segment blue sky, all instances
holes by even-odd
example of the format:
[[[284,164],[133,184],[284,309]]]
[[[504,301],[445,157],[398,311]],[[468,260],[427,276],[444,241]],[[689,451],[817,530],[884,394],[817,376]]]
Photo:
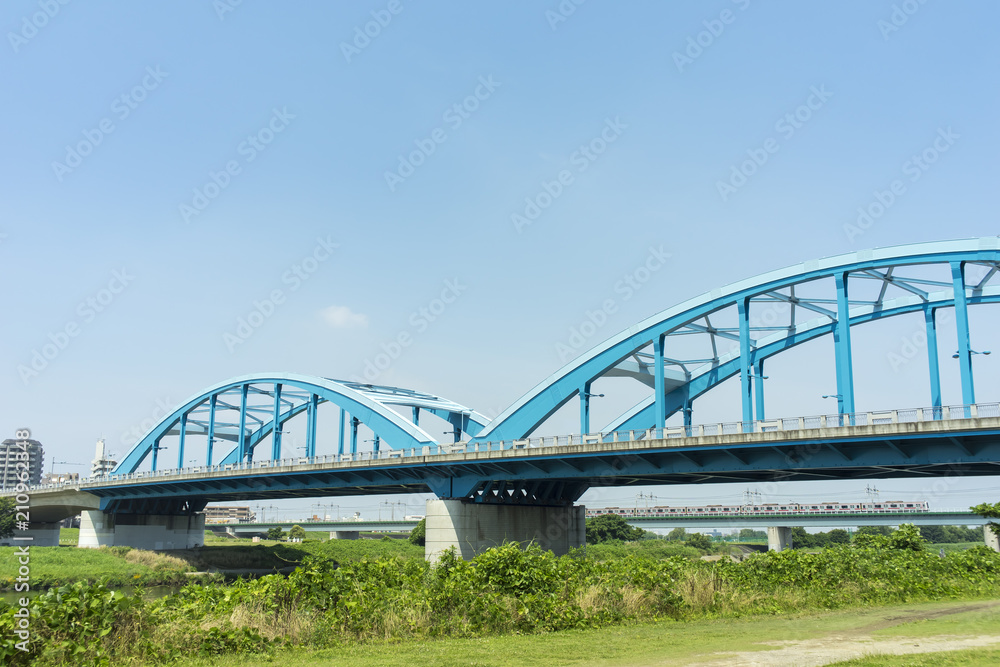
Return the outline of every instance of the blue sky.
[[[485,4],[189,2],[126,4],[11,0],[1,12],[0,81],[7,94],[0,126],[0,256],[7,282],[0,296],[7,323],[0,344],[0,433],[28,426],[58,461],[88,463],[98,436],[123,455],[137,428],[170,405],[228,377],[272,369],[333,377],[353,377],[400,332],[414,333],[414,341],[377,381],[437,393],[494,415],[564,363],[557,347],[656,247],[670,260],[619,307],[588,345],[699,293],[782,266],[870,247],[996,234],[998,55],[994,31],[1000,8],[989,2],[693,3],[538,2]],[[893,369],[887,359],[913,331],[915,319],[861,334],[855,355],[860,409],[927,405],[926,370],[920,362]],[[819,395],[833,392],[831,343],[809,348],[770,374],[769,409],[776,415],[814,414],[831,408]],[[907,189],[863,234],[849,228],[878,192],[902,177]],[[933,498],[936,506],[961,506],[992,498],[996,480],[982,477]],[[734,500],[742,487],[654,488],[663,502]],[[287,297],[249,338],[234,345],[227,335],[277,288]],[[42,371],[25,379],[17,369],[69,324],[79,331]],[[737,420],[739,403],[724,387],[700,409],[695,421]],[[451,284],[461,293],[445,312],[417,332],[411,318]],[[514,221],[562,171],[572,179],[529,225]],[[860,484],[839,487],[783,485],[773,496],[863,496]],[[911,181],[906,164],[944,135],[949,149]],[[1000,399],[993,358],[977,360],[979,398]],[[978,347],[989,348],[997,316],[974,312]],[[766,153],[766,161],[737,188],[730,179],[733,166]],[[590,505],[633,503],[635,491],[606,491],[584,499]],[[923,487],[887,480],[882,497],[927,494]],[[954,374],[945,367],[946,401],[959,399]],[[602,135],[609,140],[600,155],[579,151]]]

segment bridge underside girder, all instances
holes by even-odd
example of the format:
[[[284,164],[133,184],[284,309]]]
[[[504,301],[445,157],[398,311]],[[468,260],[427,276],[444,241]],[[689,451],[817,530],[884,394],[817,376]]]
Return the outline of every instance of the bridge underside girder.
[[[895,478],[925,479],[1000,474],[1000,435],[994,430],[949,431],[946,438],[936,432],[870,434],[879,427],[856,427],[856,437],[830,438],[828,433],[809,430],[794,438],[779,438],[773,433],[744,434],[687,439],[705,443],[679,445],[670,439],[621,443],[600,443],[531,449],[488,458],[472,453],[423,458],[418,462],[398,458],[361,467],[356,465],[298,466],[267,473],[236,471],[228,476],[177,478],[86,489],[102,498],[102,510],[121,511],[138,503],[187,503],[189,509],[208,502],[242,500],[432,492],[440,498],[455,498],[479,503],[563,505],[576,501],[588,488],[669,484],[728,483]]]

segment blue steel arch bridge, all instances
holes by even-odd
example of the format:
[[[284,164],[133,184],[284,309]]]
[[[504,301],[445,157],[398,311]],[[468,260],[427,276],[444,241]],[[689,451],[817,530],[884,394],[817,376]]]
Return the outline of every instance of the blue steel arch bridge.
[[[431,491],[439,498],[477,504],[568,507],[592,486],[672,483],[950,476],[1000,473],[1000,414],[995,403],[977,403],[972,358],[986,350],[973,348],[968,308],[1000,301],[1000,238],[992,237],[867,250],[798,264],[724,286],[642,320],[556,370],[492,420],[447,398],[412,390],[284,373],[247,375],[222,382],[189,398],[143,436],[108,478],[81,484],[79,490],[100,498],[100,511],[113,514],[181,514],[199,511],[208,502],[219,500]],[[851,331],[869,323],[915,313],[923,315],[930,394],[921,408],[856,413]],[[768,360],[813,340],[830,339],[834,352],[837,414],[767,420],[761,380]],[[590,407],[595,382],[625,377],[645,388],[644,398],[600,428],[592,428]],[[957,351],[962,405],[943,406],[938,355],[938,321],[945,308],[953,314],[957,339],[947,343]],[[739,420],[729,424],[695,425],[693,402],[735,377],[740,382]],[[575,401],[579,407],[579,428],[572,436],[535,436],[555,413]],[[304,455],[291,455],[282,448],[286,423],[305,419]],[[318,441],[317,416],[321,405],[335,406],[337,439]],[[429,416],[445,422],[449,438],[439,438],[422,425]],[[185,457],[199,439],[204,460],[185,466]],[[172,439],[177,458],[168,462],[159,454]],[[989,345],[995,333],[978,332],[977,346]],[[357,439],[361,424],[373,434],[370,443]],[[683,427],[666,427],[667,419],[681,414]]]

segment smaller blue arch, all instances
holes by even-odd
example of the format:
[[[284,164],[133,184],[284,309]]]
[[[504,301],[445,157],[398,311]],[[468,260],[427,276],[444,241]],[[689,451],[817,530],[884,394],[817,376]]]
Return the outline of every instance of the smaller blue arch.
[[[486,421],[484,417],[464,407],[432,395],[394,388],[388,388],[287,373],[265,373],[234,378],[215,385],[189,398],[152,428],[132,448],[112,474],[133,473],[152,453],[155,461],[159,441],[168,434],[212,434],[216,440],[231,440],[238,444],[218,463],[236,463],[273,431],[273,414],[264,419],[251,415],[241,407],[241,427],[216,429],[191,418],[193,414],[204,410],[205,404],[220,402],[228,408],[234,407],[220,398],[232,392],[266,394],[273,393],[261,387],[280,385],[300,398],[303,391],[311,398],[280,412],[279,424],[323,402],[333,403],[368,427],[391,448],[411,448],[437,444],[437,440],[416,424],[403,417],[378,399],[379,394],[394,389],[397,397],[392,404],[418,406],[457,425],[467,432],[478,431]],[[257,428],[247,427],[248,417],[259,424]]]

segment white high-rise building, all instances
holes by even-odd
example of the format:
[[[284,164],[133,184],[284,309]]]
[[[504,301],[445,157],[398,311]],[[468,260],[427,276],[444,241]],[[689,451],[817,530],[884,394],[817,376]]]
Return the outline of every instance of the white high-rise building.
[[[91,477],[93,478],[105,476],[111,473],[118,464],[116,460],[109,458],[106,448],[104,439],[98,439],[96,447],[96,454],[91,466]]]

